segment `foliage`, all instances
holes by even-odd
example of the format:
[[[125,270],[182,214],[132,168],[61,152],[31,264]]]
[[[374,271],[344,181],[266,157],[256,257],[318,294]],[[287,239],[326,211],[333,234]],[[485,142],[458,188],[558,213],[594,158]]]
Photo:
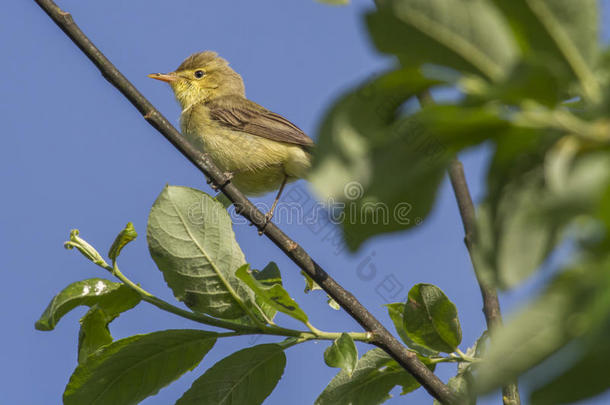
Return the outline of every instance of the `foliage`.
[[[317,399],[315,405],[348,405],[380,404],[391,397],[389,391],[396,385],[402,387],[401,396],[416,389],[419,385],[415,379],[404,371],[399,365],[380,349],[373,349],[363,355],[352,373],[345,369],[339,372]]]
[[[118,235],[110,250],[111,265],[107,264],[95,248],[73,231],[66,245],[79,251],[88,259],[117,277],[124,283],[117,283],[101,279],[90,279],[71,284],[55,296],[36,324],[39,330],[52,330],[63,315],[82,304],[92,308],[82,320],[79,344],[79,364],[72,376],[64,394],[64,404],[81,403],[87,398],[92,403],[136,404],[198,365],[217,339],[247,333],[271,334],[290,337],[282,343],[256,346],[238,351],[215,364],[197,379],[177,403],[245,403],[261,403],[271,392],[281,378],[285,364],[285,349],[312,339],[333,340],[323,357],[328,366],[343,369],[319,397],[320,404],[351,391],[355,395],[365,384],[381,384],[370,393],[372,398],[388,398],[390,389],[399,384],[405,394],[420,385],[401,367],[385,353],[376,349],[359,359],[354,340],[369,341],[366,333],[330,333],[319,331],[310,324],[308,316],[283,288],[279,269],[273,261],[261,271],[250,271],[248,264],[238,265],[245,258],[235,241],[225,208],[203,192],[186,187],[166,186],[152,208],[149,218],[148,239],[150,251],[170,287],[183,288],[184,295],[176,294],[178,299],[196,293],[218,295],[216,299],[199,300],[196,309],[188,318],[210,324],[205,313],[212,314],[228,328],[236,332],[216,333],[197,330],[165,330],[114,341],[107,328],[111,320],[145,300],[161,308],[184,316],[184,311],[160,300],[133,283],[119,271],[117,260],[123,247],[136,238],[131,222]],[[305,323],[310,332],[281,328],[272,323],[277,310]],[[456,318],[447,319],[445,310],[432,313],[436,326],[443,330],[459,329]],[[452,305],[435,286],[437,298],[432,300],[431,305]],[[222,310],[231,306],[242,309],[241,318],[235,319],[232,312]],[[433,362],[425,356],[437,354],[422,347],[422,358],[432,367]],[[432,346],[416,330],[409,337]],[[237,267],[231,272],[222,272],[228,262]],[[186,276],[196,279],[193,284],[179,279]],[[134,383],[140,377],[146,384]],[[192,207],[205,208],[195,212]]]
[[[336,367],[344,369],[350,378],[358,362],[358,352],[353,340],[348,334],[342,333],[340,337],[335,340],[332,345],[327,348],[324,354],[325,363],[330,367]]]
[[[221,405],[232,404],[260,404],[272,391],[281,378],[286,363],[286,359],[282,346],[274,344],[266,344],[240,350],[218,362],[195,381],[190,389],[177,401],[177,405],[198,403],[205,404],[209,403]]]
[[[404,306],[403,324],[406,334],[412,341],[433,351],[451,353],[457,350],[462,338],[460,325],[457,316],[457,310],[455,306],[438,287],[428,284],[416,284],[409,292],[406,304]]]
[[[63,315],[79,305],[86,305],[92,308],[81,321],[81,330],[79,342],[79,364],[64,392],[64,403],[104,403],[133,404],[156,392],[185,372],[194,368],[214,345],[219,334],[195,330],[165,331],[135,336],[114,342],[108,331],[108,323],[122,312],[127,311],[149,296],[124,278],[122,284],[100,279],[90,279],[71,284],[55,296],[36,324],[38,330],[52,330]],[[232,307],[242,308],[256,323],[273,315],[245,311],[260,311],[254,303],[252,291],[232,273],[220,273],[229,265],[244,258],[234,239],[230,222],[224,208],[202,192],[182,187],[166,187],[151,210],[148,235],[151,253],[164,271],[178,273],[166,275],[169,286],[180,276],[207,277],[213,281],[202,284],[184,282],[184,291],[195,295],[197,285],[203,285],[202,293],[219,294],[219,299],[203,300],[219,313],[233,315],[222,309]],[[122,278],[116,262],[122,248],[137,236],[131,222],[117,237],[108,254],[114,264],[110,267],[92,246],[78,236],[78,231],[73,231],[66,247],[78,249],[85,257]],[[206,205],[202,214],[207,225],[205,235],[193,225],[192,201]],[[271,280],[282,283],[276,266],[257,275],[261,283]],[[194,252],[204,258],[204,265],[184,263],[184,252]],[[216,246],[227,244],[230,251],[219,251],[217,247],[209,251],[210,243]],[[185,396],[197,395],[198,382]],[[164,249],[178,254],[168,257]],[[201,305],[202,312],[215,312]],[[133,381],[147,381],[146,385]],[[189,399],[183,399],[181,403],[188,403]],[[177,260],[179,265],[170,267]]]
[[[116,341],[102,347],[87,357],[86,361],[79,365],[72,375],[64,393],[64,404],[106,404],[111,403],[122,404],[137,403],[171,382],[187,371],[193,369],[216,342],[216,333],[193,330],[167,330],[143,335],[138,335]]]
[[[245,263],[245,258],[235,239],[228,213],[223,209],[222,205],[201,191],[179,187],[166,187],[154,204],[151,210],[148,223],[147,236],[151,255],[178,299],[185,302],[190,309],[219,317],[234,319],[247,314],[253,304],[253,294],[236,277],[235,270]]]
[[[339,98],[326,115],[320,130],[318,159],[311,179],[320,198],[342,203],[341,225],[347,245],[354,250],[375,235],[411,229],[431,213],[445,166],[458,152],[485,142],[493,152],[488,166],[486,195],[478,208],[471,254],[480,280],[503,289],[515,288],[541,269],[553,254],[560,259],[546,288],[501,329],[494,332],[486,358],[471,370],[477,392],[489,392],[540,364],[530,375],[537,386],[531,399],[538,403],[566,403],[589,397],[610,388],[603,366],[610,358],[599,343],[610,319],[610,302],[607,297],[610,166],[609,72],[608,51],[599,41],[599,14],[594,0],[580,2],[540,0],[376,0],[377,8],[365,16],[374,45],[382,52],[395,55],[400,67],[393,71],[367,80]],[[408,305],[423,318],[401,319],[399,302],[388,307],[401,338],[414,349],[423,344],[409,335],[409,329],[422,332],[418,337],[438,335],[432,321],[424,317],[422,296],[410,291]],[[349,216],[350,209],[362,210],[363,202],[384,203],[390,212],[399,203],[409,203],[412,216],[406,221],[395,215],[382,225],[381,216]],[[410,98],[426,99],[440,85],[456,88],[455,102],[412,110]],[[565,368],[559,376],[549,379],[545,365],[562,361]],[[356,199],[346,191],[352,181],[362,185]],[[444,338],[426,348],[435,351],[443,350]],[[450,343],[445,349],[451,351],[455,345]]]
[[[457,374],[447,384],[472,404],[477,394],[493,391],[529,371],[535,386],[530,398],[535,404],[567,403],[593,396],[610,388],[605,372],[610,353],[605,342],[610,322],[610,118],[610,53],[598,41],[598,13],[595,1],[506,0],[377,0],[377,8],[365,16],[372,41],[379,51],[396,56],[399,67],[372,77],[340,97],[328,111],[320,128],[315,163],[310,179],[315,190],[340,220],[345,243],[354,251],[376,235],[413,229],[432,212],[446,169],[459,152],[485,143],[492,152],[486,176],[486,193],[476,212],[476,233],[469,245],[478,278],[488,285],[514,289],[542,268],[554,253],[564,260],[548,273],[550,281],[539,295],[507,322],[464,353],[459,348],[462,338],[457,308],[438,287],[425,283],[413,286],[406,301],[388,305],[389,315],[400,338],[430,370],[443,361],[459,363]],[[35,325],[38,330],[52,330],[64,315],[82,304],[90,309],[81,320],[78,349],[79,362],[64,392],[65,404],[97,403],[136,404],[197,366],[218,339],[247,334],[264,334],[285,337],[284,341],[241,349],[208,368],[176,403],[261,404],[281,379],[286,361],[284,350],[311,340],[332,341],[323,356],[326,365],[341,369],[316,400],[316,404],[380,404],[390,397],[392,388],[400,386],[402,396],[420,387],[418,382],[381,348],[371,349],[360,358],[354,341],[371,342],[371,333],[319,331],[282,284],[279,267],[272,262],[261,271],[252,270],[235,238],[226,205],[199,190],[168,185],[157,198],[150,213],[147,231],[148,250],[176,299],[186,304],[190,312],[159,299],[123,275],[117,262],[123,248],[138,236],[130,223],[120,232],[108,253],[111,264],[74,229],[66,245],[119,279],[121,283],[95,278],[72,283],[56,295]],[[114,341],[108,329],[111,321],[143,300],[182,317],[230,330],[224,333],[199,330],[165,330]],[[424,101],[440,86],[454,88],[454,102],[412,109],[415,98]],[[273,321],[278,311],[301,321],[308,330],[285,329]],[[549,377],[548,368],[559,362],[564,366]],[[317,286],[308,278],[309,290]]]

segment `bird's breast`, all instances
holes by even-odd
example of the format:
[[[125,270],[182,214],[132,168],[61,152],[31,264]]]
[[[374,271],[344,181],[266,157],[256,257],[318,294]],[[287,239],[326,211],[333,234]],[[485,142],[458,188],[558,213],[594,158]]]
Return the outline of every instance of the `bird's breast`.
[[[298,146],[274,141],[241,131],[230,129],[220,125],[198,109],[196,115],[186,110],[181,117],[181,126],[183,135],[197,148],[203,152],[208,153],[212,159],[221,170],[234,173],[233,183],[243,192],[250,195],[261,194],[278,188],[286,175],[290,180],[303,177],[310,164],[309,154],[304,151]]]

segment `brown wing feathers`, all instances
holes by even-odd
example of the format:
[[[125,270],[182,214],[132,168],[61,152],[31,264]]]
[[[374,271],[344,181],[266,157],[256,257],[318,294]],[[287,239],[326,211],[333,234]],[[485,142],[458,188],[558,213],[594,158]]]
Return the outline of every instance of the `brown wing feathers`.
[[[314,145],[313,141],[299,128],[281,116],[266,109],[253,102],[242,98],[239,103],[232,103],[230,98],[236,96],[225,96],[211,101],[205,104],[209,109],[211,118],[218,121],[222,125],[254,135],[276,141],[299,145],[308,148]]]

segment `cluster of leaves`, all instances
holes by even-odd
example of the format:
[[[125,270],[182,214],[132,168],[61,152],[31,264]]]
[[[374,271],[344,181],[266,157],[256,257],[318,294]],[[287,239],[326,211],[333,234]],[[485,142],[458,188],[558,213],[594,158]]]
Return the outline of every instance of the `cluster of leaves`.
[[[561,358],[564,369],[550,378],[546,367],[537,368],[532,400],[539,404],[567,403],[591,396],[610,388],[605,370],[610,354],[604,342],[610,323],[610,105],[610,51],[600,43],[597,0],[376,0],[377,9],[365,16],[370,35],[378,50],[396,56],[401,68],[376,76],[339,98],[326,117],[320,131],[318,157],[311,180],[320,197],[345,203],[345,207],[361,213],[367,205],[383,203],[391,214],[401,201],[411,204],[410,221],[391,215],[389,224],[375,220],[375,209],[342,222],[345,243],[354,251],[374,235],[412,228],[431,211],[445,170],[456,153],[485,142],[493,150],[487,174],[486,196],[477,210],[477,233],[472,252],[479,278],[502,289],[514,288],[542,267],[554,252],[565,258],[542,293],[492,337],[490,348],[474,375],[477,393],[493,390],[553,356]],[[436,86],[453,87],[457,102],[427,106],[412,112],[410,98],[424,99]],[[346,184],[356,181],[364,188],[357,198],[344,192]]]
[[[389,391],[399,384],[404,394],[419,387],[419,383],[380,348],[369,351],[359,358],[353,336],[361,335],[360,340],[366,340],[367,334],[327,333],[319,331],[310,324],[308,316],[283,288],[279,268],[272,262],[261,271],[250,269],[235,239],[229,215],[222,203],[202,192],[191,188],[167,186],[151,208],[147,232],[150,253],[176,298],[186,304],[193,312],[186,311],[160,300],[133,283],[121,273],[117,261],[123,247],[138,236],[130,223],[117,237],[108,252],[109,265],[98,251],[73,231],[65,247],[79,250],[86,258],[119,278],[122,283],[96,278],[74,282],[54,297],[36,324],[38,330],[52,330],[64,315],[78,306],[86,306],[90,308],[81,321],[78,346],[78,364],[64,392],[64,404],[136,404],[197,366],[219,338],[249,333],[284,335],[287,339],[277,344],[264,344],[242,349],[221,360],[201,375],[176,403],[182,405],[198,403],[229,404],[259,404],[270,394],[282,376],[286,362],[284,349],[311,339],[334,340],[323,355],[326,365],[342,369],[317,399],[316,404],[379,403],[390,397]],[[461,334],[455,306],[435,286],[419,285],[414,287],[407,303],[392,304],[389,309],[398,331],[408,344],[422,353],[422,359],[432,369],[435,362],[455,359],[437,356],[439,352],[453,353],[460,342]],[[114,341],[108,327],[115,318],[139,304],[143,300],[190,319],[232,330],[224,333],[192,329],[162,331],[129,337]],[[278,327],[273,320],[279,311],[305,324],[312,332],[303,332]]]

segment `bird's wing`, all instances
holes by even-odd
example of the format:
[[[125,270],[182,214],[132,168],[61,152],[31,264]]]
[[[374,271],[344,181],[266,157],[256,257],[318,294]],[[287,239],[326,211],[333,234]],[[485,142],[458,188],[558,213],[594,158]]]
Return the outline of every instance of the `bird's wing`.
[[[209,111],[211,119],[216,121],[222,125],[230,128],[272,140],[282,142],[298,145],[308,149],[314,146],[313,140],[306,135],[303,131],[286,119],[279,115],[270,111],[255,103],[239,96],[225,96],[210,101],[205,104]]]

